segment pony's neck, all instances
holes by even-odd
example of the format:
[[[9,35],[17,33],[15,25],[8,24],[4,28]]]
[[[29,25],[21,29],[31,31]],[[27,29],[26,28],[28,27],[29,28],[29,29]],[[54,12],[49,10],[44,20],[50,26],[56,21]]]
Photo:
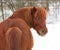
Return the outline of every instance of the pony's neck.
[[[10,17],[8,17],[12,19],[15,18],[20,18],[24,20],[28,25],[30,28],[34,26],[33,17],[31,10],[33,8],[27,9],[29,8],[22,8],[24,9],[20,9],[20,10],[16,12]],[[23,12],[23,10],[24,10],[24,11]],[[26,14],[25,15],[25,13],[26,13]]]
[[[34,27],[34,24],[32,16],[31,17],[29,20],[27,17],[27,20],[24,21],[29,25],[30,28]]]

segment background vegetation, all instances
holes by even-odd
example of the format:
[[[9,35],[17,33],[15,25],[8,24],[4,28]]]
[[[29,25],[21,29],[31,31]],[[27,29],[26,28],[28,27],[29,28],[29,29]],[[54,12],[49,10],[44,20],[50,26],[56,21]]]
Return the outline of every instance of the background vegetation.
[[[59,13],[60,15],[60,9],[59,11],[60,7],[60,0],[0,0],[0,21],[2,21],[9,17],[14,11],[20,8],[30,6],[39,6],[46,7],[49,15],[48,14],[49,18],[49,19],[47,20],[51,21],[47,23],[51,23],[54,19],[55,21],[58,20],[59,15],[58,17]],[[52,19],[52,15],[53,17],[53,20],[48,20],[51,19]],[[58,13],[55,13],[56,12]],[[59,20],[60,20],[60,19],[59,18]]]

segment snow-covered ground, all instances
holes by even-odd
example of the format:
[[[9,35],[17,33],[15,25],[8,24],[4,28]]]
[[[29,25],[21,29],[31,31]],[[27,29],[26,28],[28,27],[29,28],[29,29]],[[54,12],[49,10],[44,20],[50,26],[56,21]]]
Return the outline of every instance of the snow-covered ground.
[[[57,24],[47,24],[48,32],[44,37],[39,36],[35,30],[31,29],[31,30],[33,34],[34,41],[34,45],[33,50],[60,50],[60,22],[55,23]]]

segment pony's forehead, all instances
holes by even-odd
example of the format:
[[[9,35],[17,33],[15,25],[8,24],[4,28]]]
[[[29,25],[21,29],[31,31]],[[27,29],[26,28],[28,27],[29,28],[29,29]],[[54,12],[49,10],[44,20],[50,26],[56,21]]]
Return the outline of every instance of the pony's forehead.
[[[46,18],[47,14],[47,11],[42,7],[35,7],[37,8],[36,15],[41,15]]]
[[[40,12],[45,13],[46,15],[47,11],[42,7],[37,7],[37,11]]]

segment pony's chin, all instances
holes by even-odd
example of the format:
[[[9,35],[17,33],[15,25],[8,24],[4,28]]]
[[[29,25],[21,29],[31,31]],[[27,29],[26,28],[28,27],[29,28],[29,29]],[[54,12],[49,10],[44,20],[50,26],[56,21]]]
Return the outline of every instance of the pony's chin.
[[[45,34],[44,33],[40,33],[41,36],[45,36]]]

